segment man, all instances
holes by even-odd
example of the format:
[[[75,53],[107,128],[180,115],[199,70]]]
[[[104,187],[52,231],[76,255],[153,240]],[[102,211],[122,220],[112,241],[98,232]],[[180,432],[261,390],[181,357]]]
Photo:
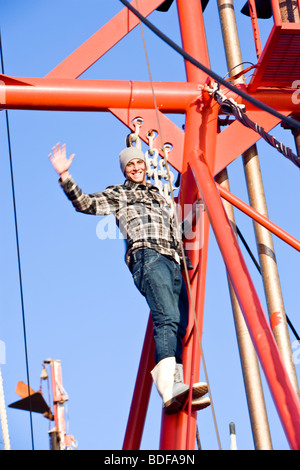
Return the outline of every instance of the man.
[[[182,344],[188,322],[188,298],[181,272],[180,234],[176,228],[167,203],[156,187],[146,181],[146,170],[145,157],[142,151],[136,147],[126,147],[120,154],[120,167],[126,179],[123,185],[108,186],[103,192],[85,194],[77,185],[68,171],[75,155],[74,154],[67,158],[65,145],[56,144],[49,156],[54,168],[60,176],[59,183],[77,211],[95,215],[106,215],[114,213],[117,224],[125,237],[127,245],[125,260],[132,274],[136,286],[146,299],[152,313],[155,350],[155,359],[156,365],[151,372],[153,380],[162,399],[166,413],[176,413],[186,402],[190,386],[183,383],[182,355]],[[206,383],[193,384],[192,397],[192,409],[197,410],[209,405],[209,398],[202,396],[208,392]]]

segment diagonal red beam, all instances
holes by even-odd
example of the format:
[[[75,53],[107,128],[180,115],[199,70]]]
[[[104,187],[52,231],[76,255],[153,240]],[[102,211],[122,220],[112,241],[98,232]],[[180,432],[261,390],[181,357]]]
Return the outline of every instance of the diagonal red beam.
[[[139,19],[126,8],[123,8],[117,15],[108,22],[86,41],[63,61],[45,76],[48,78],[77,78],[82,74],[110,49],[124,37],[134,28],[139,24]],[[163,0],[139,0],[139,9],[142,15],[146,17],[156,9],[159,5],[163,3]],[[136,7],[136,0],[131,3]]]
[[[237,297],[255,348],[263,369],[273,397],[282,425],[291,448],[300,450],[300,403],[287,373],[275,340],[253,284],[234,232],[223,205],[211,172],[201,151],[196,148],[190,161],[192,170],[205,206],[229,276]]]
[[[300,241],[282,229],[272,222],[266,217],[261,214],[254,209],[243,201],[221,186],[222,185],[217,184],[217,187],[221,196],[233,205],[252,218],[257,222],[266,228],[282,240],[287,243],[298,251],[300,251]]]

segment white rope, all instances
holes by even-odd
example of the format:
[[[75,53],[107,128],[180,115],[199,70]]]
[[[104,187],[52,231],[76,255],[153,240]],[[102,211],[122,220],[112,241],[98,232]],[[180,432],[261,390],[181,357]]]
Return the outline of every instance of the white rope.
[[[0,369],[0,416],[2,432],[4,445],[4,450],[11,450],[10,447],[10,442],[8,426],[6,410],[5,403],[2,374],[1,371],[1,367]]]

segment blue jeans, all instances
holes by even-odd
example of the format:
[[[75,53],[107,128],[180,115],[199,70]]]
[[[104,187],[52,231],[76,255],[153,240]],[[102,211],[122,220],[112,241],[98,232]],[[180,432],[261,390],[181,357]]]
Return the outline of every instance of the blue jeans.
[[[151,311],[153,322],[153,326],[155,349],[155,363],[167,357],[175,357],[178,363],[182,363],[182,342],[185,335],[188,322],[188,297],[185,284],[182,277],[180,266],[173,260],[151,249],[141,249],[134,253],[132,258],[132,272],[135,284],[138,289],[146,299]]]

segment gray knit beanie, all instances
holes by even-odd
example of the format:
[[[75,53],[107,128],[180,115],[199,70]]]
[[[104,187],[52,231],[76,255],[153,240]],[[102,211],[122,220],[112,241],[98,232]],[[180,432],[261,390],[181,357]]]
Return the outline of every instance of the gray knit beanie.
[[[127,164],[132,160],[136,158],[143,160],[145,163],[145,157],[143,151],[136,147],[131,146],[133,147],[128,147],[124,149],[121,151],[119,156],[120,160],[120,166],[123,173],[125,176],[125,169]]]

